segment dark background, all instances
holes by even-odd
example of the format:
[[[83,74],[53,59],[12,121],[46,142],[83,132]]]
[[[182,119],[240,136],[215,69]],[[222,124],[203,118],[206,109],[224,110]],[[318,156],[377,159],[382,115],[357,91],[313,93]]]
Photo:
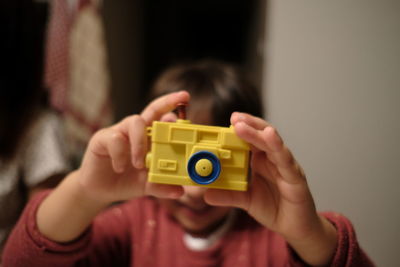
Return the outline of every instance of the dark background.
[[[113,95],[117,120],[129,114],[139,112],[146,103],[149,88],[156,77],[167,67],[175,63],[192,61],[197,59],[210,58],[219,59],[245,67],[249,66],[249,60],[255,57],[257,37],[255,31],[260,32],[259,11],[266,1],[260,0],[204,0],[200,1],[174,0],[145,0],[133,1],[126,0],[122,1],[104,1],[103,13],[105,20],[106,36],[109,49],[111,74],[113,87]]]

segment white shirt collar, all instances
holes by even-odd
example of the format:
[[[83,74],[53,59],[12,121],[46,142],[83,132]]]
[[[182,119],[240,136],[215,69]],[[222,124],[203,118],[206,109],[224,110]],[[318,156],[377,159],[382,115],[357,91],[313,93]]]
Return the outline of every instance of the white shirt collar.
[[[201,251],[206,249],[210,247],[218,240],[229,230],[233,223],[236,217],[236,213],[237,213],[235,209],[233,209],[228,215],[228,216],[224,223],[217,229],[208,236],[206,237],[197,237],[193,236],[188,233],[185,233],[183,237],[184,245],[185,243],[186,247],[194,251]]]

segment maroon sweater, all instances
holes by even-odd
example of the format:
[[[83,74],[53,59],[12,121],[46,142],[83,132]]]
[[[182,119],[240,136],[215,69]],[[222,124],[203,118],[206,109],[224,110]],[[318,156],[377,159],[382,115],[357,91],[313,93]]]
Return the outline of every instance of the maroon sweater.
[[[183,239],[184,231],[153,198],[143,198],[112,207],[99,215],[85,233],[75,241],[65,244],[57,243],[47,239],[39,232],[35,223],[35,217],[38,206],[47,194],[42,194],[30,202],[12,233],[6,245],[3,256],[3,267],[90,266],[172,266],[176,267],[225,266],[257,267],[276,266],[305,266],[288,246],[282,237],[270,231],[256,222],[245,213],[241,213],[229,232],[211,247],[203,251],[192,251],[184,246]],[[323,214],[334,224],[338,231],[338,246],[334,257],[330,266],[374,266],[358,245],[354,231],[350,222],[341,215],[330,213]]]

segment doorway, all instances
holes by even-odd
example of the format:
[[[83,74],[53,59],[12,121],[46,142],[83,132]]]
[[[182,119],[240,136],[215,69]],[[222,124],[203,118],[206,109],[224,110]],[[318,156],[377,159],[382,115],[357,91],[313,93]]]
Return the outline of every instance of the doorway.
[[[262,62],[262,44],[264,37],[265,11],[266,7],[265,0],[204,0],[200,1],[174,0],[111,1],[104,1],[104,14],[107,43],[109,47],[110,67],[117,120],[129,114],[140,112],[144,105],[148,95],[148,91],[153,81],[164,69],[173,64],[208,58],[218,59],[236,64],[246,69],[255,85],[260,88],[261,84]]]

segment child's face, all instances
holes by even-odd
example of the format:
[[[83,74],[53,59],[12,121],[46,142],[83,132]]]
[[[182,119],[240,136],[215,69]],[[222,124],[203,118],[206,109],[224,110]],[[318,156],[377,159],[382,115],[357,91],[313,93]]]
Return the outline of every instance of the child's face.
[[[217,228],[227,215],[232,208],[228,207],[217,207],[208,205],[204,200],[204,195],[206,188],[194,186],[184,186],[184,194],[179,200],[160,199],[160,202],[183,228],[190,233],[198,235],[207,235]]]
[[[204,200],[204,195],[206,188],[194,186],[183,186],[184,190],[184,194],[180,199],[176,200],[160,199],[160,203],[164,206],[179,224],[187,231],[193,234],[202,235],[207,235],[217,228],[226,217],[232,208],[228,207],[217,207],[208,205]],[[195,103],[199,105],[193,105],[191,102],[191,108],[187,118],[193,123],[198,124],[209,125],[211,122],[208,112],[204,112],[204,106],[208,106],[203,104],[203,111],[196,109],[200,107],[200,103]]]

